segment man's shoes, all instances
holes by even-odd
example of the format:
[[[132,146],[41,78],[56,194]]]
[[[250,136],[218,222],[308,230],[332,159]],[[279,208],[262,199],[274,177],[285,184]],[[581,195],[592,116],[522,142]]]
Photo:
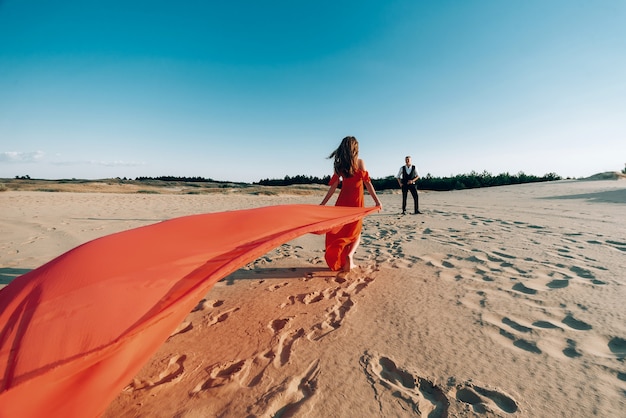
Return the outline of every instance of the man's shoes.
[[[406,211],[403,210],[402,213],[402,215],[406,215]]]
[[[415,211],[417,212],[413,213],[417,215],[417,214],[421,214],[423,213],[419,211]]]

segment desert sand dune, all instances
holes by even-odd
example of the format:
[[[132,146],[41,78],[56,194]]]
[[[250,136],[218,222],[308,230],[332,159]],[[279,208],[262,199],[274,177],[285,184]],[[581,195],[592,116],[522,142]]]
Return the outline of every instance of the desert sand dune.
[[[423,192],[420,198],[423,215],[400,215],[400,195],[391,191],[379,194],[385,210],[365,218],[362,241],[355,260],[360,266],[348,274],[330,273],[323,262],[323,236],[306,235],[274,249],[215,285],[108,408],[105,417],[305,416],[310,417],[394,416],[619,417],[626,408],[626,222],[625,180],[567,181],[448,192]],[[82,243],[107,234],[184,215],[290,203],[319,203],[323,194],[232,194],[188,195],[15,192],[1,192],[0,280],[4,283]]]

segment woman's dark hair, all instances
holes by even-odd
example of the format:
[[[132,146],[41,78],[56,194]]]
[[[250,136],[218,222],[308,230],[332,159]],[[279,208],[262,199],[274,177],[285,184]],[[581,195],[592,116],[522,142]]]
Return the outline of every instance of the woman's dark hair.
[[[346,177],[352,177],[357,169],[358,161],[358,142],[356,138],[352,136],[346,136],[342,141],[338,148],[330,154],[328,158],[334,159],[334,170],[336,174]]]

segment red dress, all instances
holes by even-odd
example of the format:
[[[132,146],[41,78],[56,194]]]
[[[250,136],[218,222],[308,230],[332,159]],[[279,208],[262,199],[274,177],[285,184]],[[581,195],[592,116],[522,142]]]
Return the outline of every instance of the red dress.
[[[343,264],[350,249],[350,245],[356,241],[360,235],[362,227],[362,218],[356,221],[345,225],[326,234],[325,245],[326,249],[325,254],[325,258],[328,265],[331,270],[336,271],[341,270]],[[364,182],[369,182],[370,178],[368,172],[364,170],[357,170],[352,177],[341,177],[342,182],[342,186],[337,200],[335,206],[364,207]],[[335,173],[328,184],[332,184],[341,178]]]

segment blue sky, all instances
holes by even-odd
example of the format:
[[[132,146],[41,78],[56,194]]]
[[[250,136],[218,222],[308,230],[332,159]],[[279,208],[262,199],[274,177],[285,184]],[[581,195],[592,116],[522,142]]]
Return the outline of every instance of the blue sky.
[[[332,161],[325,159],[345,135],[356,135],[369,172],[375,179],[395,174],[409,153],[423,175],[445,176],[473,172],[544,174],[554,172],[568,178],[624,169],[626,153],[626,0],[617,0],[343,1],[184,1],[0,0],[0,178],[28,175],[33,178],[97,178],[175,175],[247,182],[298,175],[323,176],[332,172]]]

